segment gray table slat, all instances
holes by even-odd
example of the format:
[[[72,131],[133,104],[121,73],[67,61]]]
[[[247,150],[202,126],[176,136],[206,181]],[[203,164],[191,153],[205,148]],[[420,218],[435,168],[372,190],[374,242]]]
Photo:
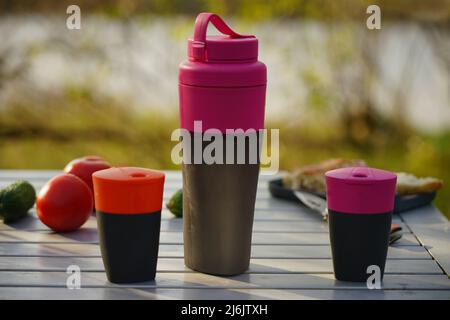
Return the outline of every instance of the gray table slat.
[[[69,290],[65,288],[8,287],[0,287],[0,299],[43,299],[47,300],[78,299],[86,299],[90,300],[107,299],[119,300],[134,299],[152,299],[167,300],[165,299],[206,300],[210,299],[217,300],[261,300],[274,299],[297,300],[335,299],[344,300],[363,299],[386,300],[446,300],[450,299],[450,290],[337,290],[326,290],[322,289],[318,290],[304,290],[286,289],[282,290],[262,289],[232,289],[228,290],[218,289],[173,289],[151,288],[84,288],[77,290]]]
[[[44,231],[0,231],[0,242],[7,243],[29,243],[38,242],[43,244],[48,243],[56,244],[57,243],[98,243],[98,237],[96,229],[83,229],[77,232],[68,234],[60,234]],[[255,246],[262,245],[285,245],[308,246],[329,246],[329,238],[328,233],[277,233],[255,232],[252,236],[252,241]],[[179,232],[160,232],[160,244],[183,244],[183,235]],[[426,252],[423,247],[417,247],[413,245],[414,238],[405,236],[403,240],[407,245],[404,246],[398,245],[391,246],[389,251],[401,252],[416,251]],[[291,247],[286,250],[291,250]]]
[[[65,271],[69,265],[78,265],[82,271],[100,272],[104,272],[103,260],[99,257],[64,257],[56,256],[54,257],[0,257],[0,271]],[[332,259],[252,259],[248,273],[333,273]],[[386,274],[442,274],[441,270],[433,260],[411,260],[410,263],[405,263],[404,260],[395,260],[389,259],[386,265]],[[185,266],[183,258],[160,258],[158,262],[157,272],[195,272]]]
[[[3,243],[0,246],[0,256],[96,256],[100,256],[99,244],[78,243]],[[331,259],[331,248],[327,245],[322,246],[306,245],[252,245],[252,258],[290,258],[313,259]],[[415,260],[431,259],[431,257],[423,247],[419,246],[401,246],[399,247],[390,247],[388,251],[388,259]],[[159,252],[159,257],[183,257],[183,245],[160,245]]]
[[[222,277],[198,273],[159,273],[154,281],[120,285],[111,283],[107,281],[105,273],[89,272],[81,272],[81,287],[129,287],[138,288],[142,287],[175,288],[250,288],[296,289],[367,289],[365,283],[335,281],[333,274],[244,274],[228,277]],[[0,280],[0,286],[24,286],[55,287],[66,287],[67,272],[30,272],[18,271],[14,272],[4,271]],[[450,290],[450,282],[446,275],[385,275],[382,286],[385,289],[410,290],[429,289]]]
[[[401,216],[408,226],[413,230],[415,235],[437,261],[449,277],[450,275],[450,222],[434,207],[430,205],[424,208],[417,209],[403,214]]]
[[[328,224],[321,221],[316,222],[314,221],[288,221],[290,222],[271,220],[255,220],[253,224],[253,232],[264,232],[268,233],[272,232],[279,233],[298,233],[305,232],[309,233],[318,232],[324,233],[328,232]],[[161,231],[168,232],[182,232],[183,228],[183,223],[182,219],[165,219],[161,221]],[[50,230],[39,222],[33,222],[29,229],[37,231],[37,234],[43,234],[47,233],[49,235],[53,233]],[[94,230],[95,232],[97,225],[96,220],[93,218],[87,221],[80,230]],[[18,228],[14,231],[19,234],[33,233],[26,230],[21,230]],[[11,232],[0,230],[2,237],[7,237]],[[26,224],[28,222],[22,222],[22,224]],[[66,235],[70,236],[70,232]],[[65,236],[66,234],[60,235]],[[403,227],[400,223],[399,225]],[[85,232],[87,231],[80,231]]]

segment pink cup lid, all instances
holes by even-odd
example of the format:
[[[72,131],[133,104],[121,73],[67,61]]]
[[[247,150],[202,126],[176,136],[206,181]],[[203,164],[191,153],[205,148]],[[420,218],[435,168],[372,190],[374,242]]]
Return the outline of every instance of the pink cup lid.
[[[397,176],[393,173],[378,169],[366,167],[351,167],[349,168],[342,168],[329,171],[325,174],[326,178],[327,198],[327,206],[329,210],[346,213],[361,214],[370,214],[385,213],[393,210]]]

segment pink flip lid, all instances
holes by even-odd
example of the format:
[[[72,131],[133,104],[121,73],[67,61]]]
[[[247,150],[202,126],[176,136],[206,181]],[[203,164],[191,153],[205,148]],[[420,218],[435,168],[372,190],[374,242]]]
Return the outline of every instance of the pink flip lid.
[[[252,35],[242,35],[235,32],[218,16],[212,13],[200,13],[196,19],[194,29],[194,36],[188,40],[188,60],[181,63],[179,71],[179,83],[186,85],[213,87],[242,87],[266,85],[266,69],[265,65],[257,60],[258,56],[258,41],[256,37]],[[216,36],[207,36],[207,27],[210,21],[224,35]]]
[[[326,178],[327,200],[327,206],[329,210],[346,213],[359,214],[370,214],[385,213],[393,210],[397,176],[393,173],[379,169],[364,167],[353,167],[351,168],[343,168],[329,171],[325,174]]]

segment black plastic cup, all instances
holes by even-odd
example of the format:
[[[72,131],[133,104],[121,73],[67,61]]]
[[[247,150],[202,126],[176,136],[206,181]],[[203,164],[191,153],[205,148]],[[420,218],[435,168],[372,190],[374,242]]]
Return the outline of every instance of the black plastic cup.
[[[391,219],[392,213],[388,212],[379,214],[362,215],[347,213],[343,213],[329,210],[328,215],[329,219],[330,237],[332,251],[334,271],[336,279],[345,281],[366,282],[368,277],[367,268],[372,265],[379,266],[381,273],[381,279],[383,276],[388,248]]]
[[[159,244],[164,175],[162,172],[147,169],[126,167],[128,168],[112,168],[96,172],[93,176],[95,197],[97,213],[97,221],[101,253],[108,280],[114,283],[128,283],[148,281],[155,279]]]
[[[115,283],[126,283],[147,281],[155,279],[159,244],[161,211],[143,214],[114,214],[97,211],[98,230],[102,257],[107,276],[109,281]]]
[[[329,219],[330,240],[333,260],[334,273],[337,280],[359,282],[366,282],[373,273],[373,266],[378,267],[380,271],[380,278],[383,278],[389,243],[389,238],[394,202],[396,175],[382,170],[364,167],[344,168],[330,171],[326,173],[327,191],[327,203]]]

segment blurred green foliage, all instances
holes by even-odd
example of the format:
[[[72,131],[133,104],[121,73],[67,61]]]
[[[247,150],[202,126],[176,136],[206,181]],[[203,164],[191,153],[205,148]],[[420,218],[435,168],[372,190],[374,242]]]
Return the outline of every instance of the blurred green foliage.
[[[365,17],[366,8],[372,4],[376,4],[383,8],[383,19],[408,19],[428,21],[440,21],[447,24],[450,16],[450,7],[447,0],[429,0],[425,1],[417,0],[342,0],[338,1],[332,0],[188,0],[105,0],[99,1],[79,0],[75,3],[80,6],[84,13],[103,14],[116,17],[127,17],[131,15],[153,14],[158,15],[195,15],[200,12],[205,11],[213,12],[223,15],[233,15],[252,20],[293,18],[302,17],[317,19],[330,19],[330,20]],[[66,7],[73,4],[73,0],[49,0],[41,1],[19,0],[1,0],[0,5],[0,13],[31,13],[65,12]]]

